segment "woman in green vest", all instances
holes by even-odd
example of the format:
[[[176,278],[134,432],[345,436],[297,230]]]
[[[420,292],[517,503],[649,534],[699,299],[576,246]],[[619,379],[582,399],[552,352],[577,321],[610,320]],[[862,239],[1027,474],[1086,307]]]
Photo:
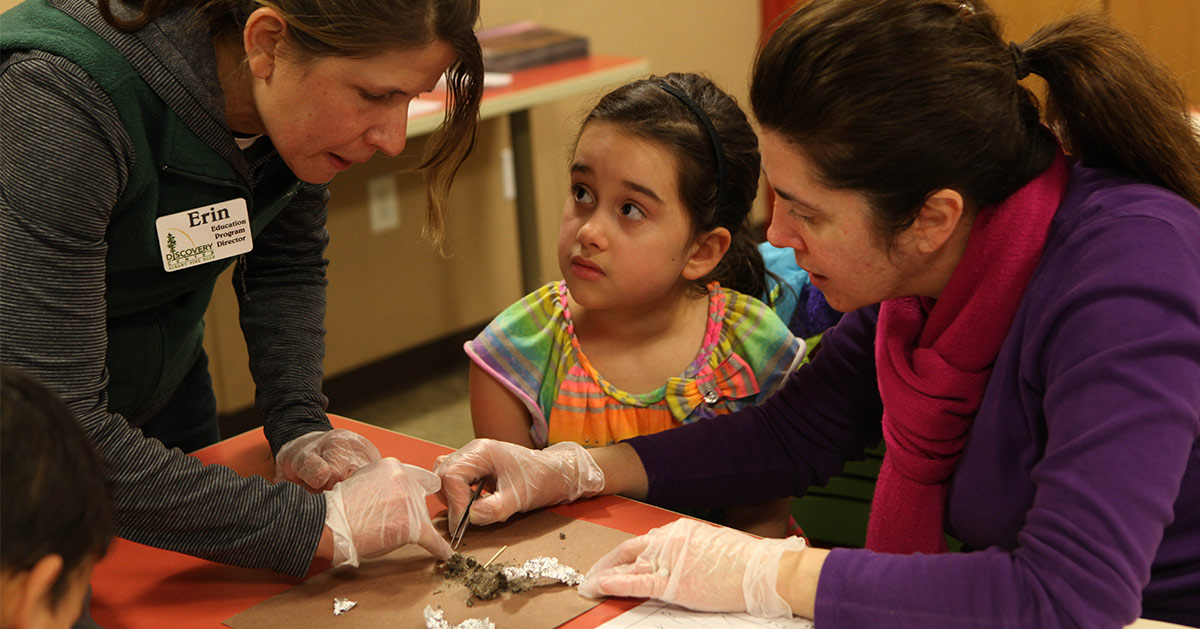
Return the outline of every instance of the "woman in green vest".
[[[396,156],[405,146],[408,102],[446,76],[449,108],[421,163],[429,190],[428,231],[439,240],[449,184],[473,145],[482,85],[482,60],[475,34],[478,0],[149,0],[137,6],[109,0],[27,0],[0,17],[0,128],[4,137],[0,181],[0,302],[0,362],[22,368],[46,383],[68,403],[102,456],[122,538],[223,562],[304,575],[317,555],[347,564],[416,541],[441,558],[451,550],[434,531],[424,507],[429,478],[380,455],[371,442],[347,430],[331,430],[321,390],[325,302],[326,185],[337,173],[380,153]],[[247,478],[182,454],[218,440],[214,395],[202,347],[203,317],[217,277],[230,263],[264,425],[283,483]]]

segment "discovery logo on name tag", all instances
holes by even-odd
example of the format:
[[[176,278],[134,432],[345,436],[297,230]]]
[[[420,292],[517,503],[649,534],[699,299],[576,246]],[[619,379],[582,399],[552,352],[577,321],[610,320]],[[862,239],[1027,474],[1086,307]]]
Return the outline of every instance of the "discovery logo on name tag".
[[[251,251],[253,247],[247,205],[243,198],[234,198],[216,204],[204,206],[156,218],[156,227],[165,271],[170,272],[242,254]]]

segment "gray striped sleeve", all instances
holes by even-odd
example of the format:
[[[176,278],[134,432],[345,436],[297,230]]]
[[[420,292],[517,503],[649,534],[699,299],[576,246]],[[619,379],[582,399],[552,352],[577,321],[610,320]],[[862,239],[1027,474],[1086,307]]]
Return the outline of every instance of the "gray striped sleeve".
[[[201,465],[199,461],[144,437],[119,416],[108,413],[104,287],[105,235],[110,213],[123,188],[132,156],[129,141],[111,104],[101,90],[74,65],[43,53],[19,53],[4,59],[0,75],[0,362],[26,368],[67,400],[104,459],[118,517],[121,537],[226,563],[302,575],[310,563],[322,531],[325,501],[290,483],[271,484],[259,478],[243,478],[226,467]]]
[[[273,452],[292,439],[310,431],[332,429],[325,414],[327,399],[321,392],[323,369],[326,301],[325,250],[328,240],[325,224],[328,193],[323,186],[309,185],[254,239],[254,249],[239,260],[234,275],[234,287],[239,301],[239,318],[249,353],[250,368],[256,384],[256,403],[264,417],[264,428]]]

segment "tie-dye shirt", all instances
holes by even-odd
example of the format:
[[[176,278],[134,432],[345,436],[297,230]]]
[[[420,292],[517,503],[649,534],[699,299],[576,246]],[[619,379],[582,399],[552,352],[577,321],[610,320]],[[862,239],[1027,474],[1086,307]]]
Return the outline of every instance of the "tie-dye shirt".
[[[764,302],[713,283],[709,287],[709,319],[702,347],[686,370],[652,392],[633,394],[618,389],[597,372],[581,349],[574,332],[565,282],[557,281],[546,285],[504,310],[478,336],[463,347],[474,362],[516,395],[530,411],[532,442],[539,447],[570,440],[588,447],[607,445],[634,436],[650,434],[762,402],[773,394],[803,356],[804,345]]]

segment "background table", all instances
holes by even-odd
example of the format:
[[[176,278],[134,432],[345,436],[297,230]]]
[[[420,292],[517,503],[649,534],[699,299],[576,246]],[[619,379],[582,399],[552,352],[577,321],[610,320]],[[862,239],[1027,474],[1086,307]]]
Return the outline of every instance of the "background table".
[[[97,565],[92,579],[93,595],[91,610],[94,620],[108,629],[127,628],[174,629],[222,627],[221,621],[296,585],[302,580],[264,570],[239,568],[117,539],[104,559]],[[678,514],[621,497],[605,496],[551,509],[557,513],[638,535],[679,518]],[[261,429],[255,429],[192,454],[207,464],[225,464],[243,475],[272,476],[273,459]],[[334,427],[352,429],[373,441],[382,454],[430,469],[436,457],[452,451],[446,447],[345,418],[330,415]],[[610,599],[561,626],[576,629],[592,627],[614,617],[641,602],[627,599]],[[429,499],[431,514],[445,509],[435,497]]]

